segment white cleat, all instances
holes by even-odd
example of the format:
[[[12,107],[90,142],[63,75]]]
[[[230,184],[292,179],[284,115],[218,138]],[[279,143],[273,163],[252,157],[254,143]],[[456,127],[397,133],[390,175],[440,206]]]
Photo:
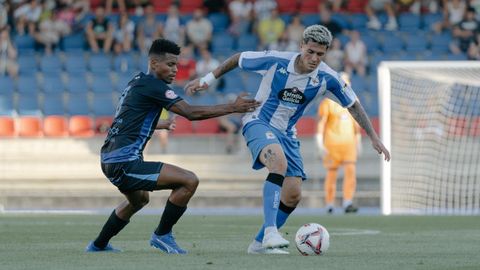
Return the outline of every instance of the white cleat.
[[[265,229],[265,234],[262,242],[262,246],[265,248],[285,248],[289,246],[289,241],[283,238],[275,227],[268,227],[266,228]]]
[[[262,243],[255,240],[253,240],[253,241],[249,246],[247,250],[247,253],[250,254],[272,254],[283,255],[287,255],[290,253],[286,250],[285,250],[277,248],[264,248],[262,245]]]

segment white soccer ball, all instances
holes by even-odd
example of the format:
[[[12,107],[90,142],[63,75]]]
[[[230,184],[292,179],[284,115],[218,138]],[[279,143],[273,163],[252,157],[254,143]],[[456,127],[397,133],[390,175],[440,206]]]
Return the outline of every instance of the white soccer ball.
[[[325,227],[319,224],[315,223],[307,223],[299,228],[296,234],[295,239],[296,246],[298,250],[301,254],[305,256],[314,255],[322,255],[326,252],[329,247],[329,234]]]

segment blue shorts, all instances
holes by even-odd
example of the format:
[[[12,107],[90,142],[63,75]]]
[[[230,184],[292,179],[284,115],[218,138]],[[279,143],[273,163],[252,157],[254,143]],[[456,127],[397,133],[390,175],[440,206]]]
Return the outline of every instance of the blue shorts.
[[[113,184],[123,193],[140,190],[151,191],[155,189],[157,185],[157,180],[160,174],[163,163],[159,162],[146,162],[139,159],[130,162],[116,163],[102,163],[101,167],[104,174],[110,181]]]
[[[266,167],[259,161],[259,156],[261,152],[267,145],[274,144],[280,144],[283,150],[287,160],[287,168],[286,177],[300,177],[304,180],[306,179],[306,175],[304,171],[303,160],[300,154],[300,142],[296,139],[288,137],[275,128],[261,121],[253,121],[246,124],[243,129],[243,135],[245,138],[248,148],[250,149],[253,160],[252,168],[258,170]]]

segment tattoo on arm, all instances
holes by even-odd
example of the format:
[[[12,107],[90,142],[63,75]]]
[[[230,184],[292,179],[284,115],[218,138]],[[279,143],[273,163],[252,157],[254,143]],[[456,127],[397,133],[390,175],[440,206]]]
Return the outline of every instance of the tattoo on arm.
[[[240,57],[240,53],[238,53],[230,57],[226,60],[218,67],[213,71],[214,74],[217,79],[221,77],[224,74],[234,69],[238,66],[239,59]]]
[[[357,101],[352,106],[348,108],[349,111],[352,116],[357,122],[366,132],[368,136],[372,139],[376,138],[378,136],[373,128],[373,127],[362,105]]]

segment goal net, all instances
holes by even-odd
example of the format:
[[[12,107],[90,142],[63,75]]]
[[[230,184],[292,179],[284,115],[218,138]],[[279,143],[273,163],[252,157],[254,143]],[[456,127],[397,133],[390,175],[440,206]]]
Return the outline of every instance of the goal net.
[[[440,214],[469,215],[480,214],[480,63],[476,62],[382,62],[378,69],[381,130],[382,139],[391,153],[391,162],[382,162],[382,214]]]

